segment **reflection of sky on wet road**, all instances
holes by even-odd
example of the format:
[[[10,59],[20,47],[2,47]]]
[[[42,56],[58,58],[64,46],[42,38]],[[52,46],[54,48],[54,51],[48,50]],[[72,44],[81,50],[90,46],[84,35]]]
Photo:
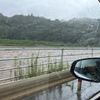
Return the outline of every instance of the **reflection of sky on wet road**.
[[[42,91],[36,94],[30,96],[23,99],[21,100],[86,100],[92,96],[94,94],[99,91],[100,91],[100,83],[92,83],[84,81],[82,83],[82,89],[81,94],[79,97],[76,92],[77,92],[77,80],[74,81],[70,82],[57,86],[53,88],[48,89],[44,91]],[[74,87],[72,90],[71,86],[65,85],[67,84],[72,85],[72,82],[74,82]]]

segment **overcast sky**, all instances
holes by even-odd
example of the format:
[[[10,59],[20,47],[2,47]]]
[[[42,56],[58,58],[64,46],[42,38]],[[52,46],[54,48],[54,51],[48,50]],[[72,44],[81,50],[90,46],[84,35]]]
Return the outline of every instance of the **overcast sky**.
[[[67,20],[73,18],[81,18],[85,17],[90,18],[100,18],[100,2],[99,4],[98,0],[0,0],[0,11],[3,15],[8,16],[12,16],[16,14],[20,14],[27,15],[33,13],[33,15],[37,16],[41,16],[52,19],[60,19],[60,20],[62,19]]]

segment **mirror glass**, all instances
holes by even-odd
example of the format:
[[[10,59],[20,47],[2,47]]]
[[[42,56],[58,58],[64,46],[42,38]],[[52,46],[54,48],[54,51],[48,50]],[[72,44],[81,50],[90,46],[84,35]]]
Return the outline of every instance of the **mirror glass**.
[[[82,60],[77,62],[75,66],[74,73],[79,77],[85,79],[96,81],[100,81],[100,59],[89,59],[85,60]]]

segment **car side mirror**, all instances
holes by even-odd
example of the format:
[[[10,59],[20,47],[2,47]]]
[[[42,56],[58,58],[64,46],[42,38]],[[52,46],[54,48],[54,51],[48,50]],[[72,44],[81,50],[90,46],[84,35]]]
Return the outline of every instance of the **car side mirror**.
[[[83,80],[94,82],[100,82],[100,58],[85,58],[87,59],[82,59],[74,61],[72,64],[70,71],[76,78]]]

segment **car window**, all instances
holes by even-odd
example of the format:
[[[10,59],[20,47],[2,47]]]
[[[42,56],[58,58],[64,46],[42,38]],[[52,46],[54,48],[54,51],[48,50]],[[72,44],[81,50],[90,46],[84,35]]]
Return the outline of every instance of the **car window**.
[[[0,0],[0,85],[2,85],[0,88],[0,93],[2,93],[0,98],[6,98],[7,94],[14,94],[21,89],[27,90],[27,88],[31,89],[32,87],[36,88],[36,86],[42,86],[46,83],[49,85],[45,85],[46,90],[51,82],[57,82],[51,85],[57,86],[59,82],[64,81],[60,84],[70,81],[69,75],[71,77],[71,81],[76,78],[70,75],[72,74],[69,72],[72,62],[80,58],[95,57],[100,57],[100,4],[99,0],[16,0]],[[80,67],[80,62],[79,62],[76,69],[81,70],[77,68]],[[91,61],[91,66],[86,62],[89,67],[94,66]],[[9,88],[4,89],[8,83]],[[11,93],[12,88],[16,92]],[[10,88],[10,83],[12,87],[11,90]],[[66,82],[66,76],[68,80]],[[71,85],[73,87],[73,81]],[[84,67],[84,62],[82,66]],[[40,88],[38,87],[37,91]],[[9,93],[6,91],[10,91]],[[99,61],[98,64],[99,66]],[[23,94],[26,95],[28,94]]]

